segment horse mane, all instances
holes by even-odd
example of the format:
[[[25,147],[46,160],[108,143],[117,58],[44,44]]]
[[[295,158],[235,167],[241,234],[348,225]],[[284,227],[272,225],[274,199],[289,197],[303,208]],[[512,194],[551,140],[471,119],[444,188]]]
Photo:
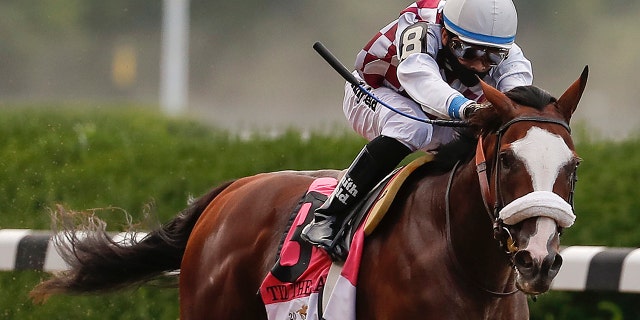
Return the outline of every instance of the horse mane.
[[[517,105],[529,107],[540,111],[546,106],[557,101],[553,96],[546,91],[538,87],[531,85],[516,87],[504,93],[509,98]],[[489,107],[481,109],[472,116],[468,121],[471,128],[478,135],[482,134],[485,135],[496,132],[506,122],[504,115],[499,114],[496,108]]]
[[[452,169],[456,162],[460,161],[463,162],[470,160],[474,153],[478,135],[496,132],[503,125],[504,120],[494,107],[482,108],[469,119],[470,127],[460,131],[460,136],[456,139],[446,144],[439,147],[429,170],[442,171],[447,171]],[[556,102],[556,98],[546,91],[538,87],[531,85],[515,87],[504,94],[518,105],[531,107],[537,110],[541,110],[550,103]]]
[[[556,102],[556,100],[551,94],[544,90],[538,87],[531,85],[527,86],[522,86],[516,87],[506,92],[505,91],[505,95],[517,104],[534,108],[537,110],[541,110],[547,105],[551,103]]]
[[[428,162],[430,172],[445,172],[451,170],[457,161],[465,162],[473,157],[477,140],[473,135],[464,132],[456,139],[439,147],[436,152],[433,160],[429,163]]]

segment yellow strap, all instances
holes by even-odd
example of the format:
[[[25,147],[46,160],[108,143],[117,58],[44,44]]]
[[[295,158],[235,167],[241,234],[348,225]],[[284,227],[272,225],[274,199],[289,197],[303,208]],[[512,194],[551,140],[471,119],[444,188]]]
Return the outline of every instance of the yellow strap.
[[[404,167],[400,171],[385,188],[380,195],[373,207],[365,222],[364,231],[365,235],[371,234],[385,215],[389,207],[393,201],[398,191],[406,179],[411,173],[424,164],[434,159],[434,154],[428,153],[414,160]]]

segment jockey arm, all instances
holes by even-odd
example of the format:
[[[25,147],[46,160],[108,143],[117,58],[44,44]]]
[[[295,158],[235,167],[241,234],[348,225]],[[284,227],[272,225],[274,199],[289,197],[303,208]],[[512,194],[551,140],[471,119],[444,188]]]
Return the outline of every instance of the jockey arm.
[[[398,66],[397,71],[398,80],[402,87],[411,98],[422,106],[426,112],[440,118],[452,118],[457,119],[461,118],[465,108],[475,102],[465,97],[446,82],[441,74],[440,67],[435,59],[438,51],[443,49],[439,37],[441,30],[439,25],[429,24],[427,30],[422,30],[424,34],[421,40],[426,42],[426,45],[414,46],[422,48],[422,52],[409,52],[403,51],[399,52],[401,62]],[[524,56],[520,48],[515,43],[510,50],[509,55],[502,63],[492,69],[483,80],[501,91],[507,91],[517,86],[530,85],[533,79],[531,64]],[[404,35],[417,25],[413,25],[403,29],[399,28],[398,33],[403,33],[397,38],[401,42],[409,38]],[[400,43],[398,48],[405,48],[406,44]],[[399,26],[403,25],[400,20]]]
[[[459,111],[462,105],[459,103],[467,103],[468,99],[464,98],[460,93],[448,85],[442,78],[439,72],[439,68],[436,62],[429,54],[417,53],[409,56],[398,65],[398,79],[403,88],[412,99],[421,105],[425,112],[444,119],[451,118],[460,118],[455,116]]]

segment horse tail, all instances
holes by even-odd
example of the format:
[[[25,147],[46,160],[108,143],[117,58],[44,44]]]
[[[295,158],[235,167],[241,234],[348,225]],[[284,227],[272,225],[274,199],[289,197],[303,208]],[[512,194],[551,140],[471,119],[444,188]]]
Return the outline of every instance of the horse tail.
[[[124,241],[116,241],[105,231],[106,223],[93,216],[86,218],[81,225],[69,226],[70,214],[59,207],[57,216],[54,220],[54,224],[62,222],[64,226],[62,232],[58,232],[54,239],[58,252],[70,268],[37,285],[29,294],[35,302],[43,302],[53,294],[68,294],[97,293],[116,290],[157,279],[167,272],[178,270],[190,235],[195,224],[210,202],[234,181],[230,181],[220,185],[194,201],[174,218],[159,228],[150,232],[140,240],[136,239],[135,234]]]

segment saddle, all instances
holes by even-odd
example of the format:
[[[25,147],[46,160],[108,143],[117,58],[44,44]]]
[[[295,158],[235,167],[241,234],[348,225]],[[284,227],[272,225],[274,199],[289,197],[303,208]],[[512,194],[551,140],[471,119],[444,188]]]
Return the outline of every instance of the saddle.
[[[370,235],[378,225],[388,210],[400,188],[411,173],[424,164],[432,160],[435,155],[428,153],[395,170],[386,177],[368,193],[366,197],[349,212],[333,243],[332,247],[337,251],[342,250],[343,256],[347,256],[355,232],[362,222],[364,225],[364,232],[365,236]]]

